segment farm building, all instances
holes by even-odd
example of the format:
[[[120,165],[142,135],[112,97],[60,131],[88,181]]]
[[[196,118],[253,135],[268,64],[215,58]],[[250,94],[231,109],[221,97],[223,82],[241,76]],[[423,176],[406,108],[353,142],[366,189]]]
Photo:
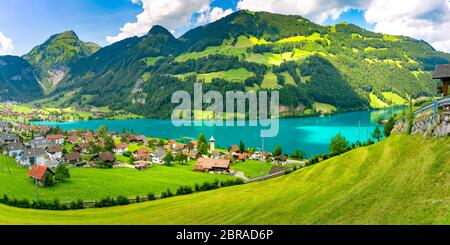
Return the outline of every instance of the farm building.
[[[230,164],[230,160],[223,159],[203,158],[199,158],[196,164],[194,169],[195,171],[206,172],[212,172],[227,173],[229,172]]]

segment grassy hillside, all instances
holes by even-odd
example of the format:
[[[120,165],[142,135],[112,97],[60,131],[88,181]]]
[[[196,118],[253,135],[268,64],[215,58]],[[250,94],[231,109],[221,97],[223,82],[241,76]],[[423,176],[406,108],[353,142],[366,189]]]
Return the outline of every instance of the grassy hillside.
[[[40,224],[44,223],[55,224],[450,224],[450,210],[448,189],[450,165],[450,139],[428,139],[417,136],[396,135],[374,146],[358,149],[311,167],[306,168],[287,176],[268,181],[185,196],[121,207],[62,212],[27,210],[0,206],[0,224]]]
[[[202,184],[205,182],[211,182],[215,180],[222,180],[233,177],[200,173],[193,172],[193,161],[190,164],[185,166],[179,165],[173,167],[161,166],[155,166],[145,171],[138,171],[126,168],[116,169],[96,169],[74,168],[70,170],[71,176],[66,182],[57,184],[52,187],[39,188],[40,198],[50,200],[56,198],[62,201],[81,200],[98,200],[107,196],[114,197],[121,195],[129,197],[133,197],[137,195],[145,196],[149,193],[153,193],[157,196],[170,187],[174,193],[179,186],[189,185],[194,187],[195,183]],[[0,195],[7,194],[21,199],[26,198],[30,200],[35,197],[35,191],[33,183],[27,177],[28,170],[19,166],[10,159],[4,163],[4,171],[0,173]]]

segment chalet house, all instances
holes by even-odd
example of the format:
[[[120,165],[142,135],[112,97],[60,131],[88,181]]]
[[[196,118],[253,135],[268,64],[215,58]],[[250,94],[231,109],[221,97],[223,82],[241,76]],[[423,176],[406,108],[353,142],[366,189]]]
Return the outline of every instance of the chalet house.
[[[74,145],[78,143],[78,139],[77,135],[71,135],[73,136],[69,136],[67,140],[68,142],[69,143]]]
[[[95,142],[95,138],[94,137],[90,135],[86,135],[86,137],[85,135],[82,141],[85,143],[88,143]]]
[[[146,161],[150,160],[149,152],[148,149],[144,148],[142,148],[138,150],[135,153],[135,158],[139,161]]]
[[[172,152],[175,153],[182,153],[185,149],[186,145],[185,144],[177,143],[177,145],[176,143],[172,149]]]
[[[118,136],[117,132],[113,131],[109,131],[108,134],[108,135],[114,139],[117,139],[118,137]]]
[[[34,131],[34,132],[38,131],[36,127],[31,125],[17,125],[15,128],[15,130],[20,132],[23,133],[30,133]]]
[[[89,130],[87,130],[82,133],[82,137],[84,138],[88,136],[89,136],[93,137],[94,135],[93,131]]]
[[[64,161],[71,165],[77,165],[82,162],[82,158],[81,154],[77,152],[72,152],[74,153],[68,153],[64,155]]]
[[[47,126],[38,126],[38,132],[45,135],[47,134],[51,131],[51,127]]]
[[[24,150],[24,152],[23,157],[19,159],[20,164],[25,166],[42,165],[46,165],[46,158],[47,154],[45,150],[42,148],[30,148],[32,149],[28,149]]]
[[[163,148],[159,147],[155,149],[150,155],[152,158],[152,162],[158,164],[163,164],[164,160],[165,156],[166,158],[167,153]]]
[[[35,181],[37,179],[40,186],[45,186],[45,182],[47,178],[48,175],[55,175],[47,166],[37,165],[33,165],[29,171],[28,175],[32,181]]]
[[[57,160],[62,159],[62,147],[58,145],[54,145],[46,148],[47,156],[48,154],[49,159],[53,160]]]
[[[21,158],[23,155],[25,149],[26,149],[24,144],[20,143],[9,143],[6,147],[4,151],[5,153],[5,155],[7,155],[13,158]]]
[[[230,160],[221,159],[203,158],[199,158],[196,164],[194,169],[195,171],[204,172],[211,172],[227,174],[229,173],[230,165]]]
[[[0,131],[3,132],[10,132],[11,130],[11,128],[9,122],[5,121],[0,121]]]
[[[438,65],[435,70],[432,76],[433,79],[439,79],[443,82],[442,83],[438,88],[438,92],[442,93],[444,97],[449,95],[450,74],[450,64],[446,64],[448,65]]]
[[[54,135],[47,135],[46,139],[50,140],[51,143],[59,145],[63,145],[64,143],[64,136],[61,134],[58,134]]]
[[[51,145],[52,143],[51,141],[45,138],[36,138],[25,144],[27,145],[31,148],[45,148]]]
[[[76,153],[77,152],[81,153],[86,154],[90,153],[90,144],[85,142],[80,142],[82,143],[77,143],[73,149]]]
[[[131,141],[138,144],[142,144],[146,145],[148,144],[148,140],[146,136],[144,135],[138,135],[136,136],[135,136],[133,141]]]
[[[19,143],[20,141],[20,137],[17,135],[16,134],[4,133],[5,134],[0,134],[0,145],[4,145],[10,143]]]
[[[106,152],[98,154],[95,158],[97,161],[108,162],[114,163],[116,160],[115,155],[113,153],[109,152]]]
[[[272,162],[279,164],[286,164],[288,159],[288,157],[284,155],[280,155],[282,156],[277,156],[273,157]]]
[[[117,154],[122,154],[128,151],[128,144],[124,142],[122,143],[116,143],[115,146],[114,153]]]
[[[171,140],[163,147],[167,150],[171,150],[175,148],[176,148],[177,143],[176,142],[175,140]]]
[[[191,141],[187,144],[186,149],[188,152],[197,151],[197,142],[195,141]]]
[[[230,152],[235,153],[239,153],[240,151],[239,146],[235,145],[234,145],[230,148]]]
[[[251,156],[247,153],[235,153],[234,155],[233,153],[233,157],[237,160],[240,161],[244,161],[248,159]]]

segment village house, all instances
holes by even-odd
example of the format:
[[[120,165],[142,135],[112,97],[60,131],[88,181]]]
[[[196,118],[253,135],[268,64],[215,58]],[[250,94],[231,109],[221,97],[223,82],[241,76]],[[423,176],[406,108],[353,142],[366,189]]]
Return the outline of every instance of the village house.
[[[58,145],[54,145],[52,146],[48,146],[46,149],[47,154],[49,158],[49,159],[54,160],[58,160],[62,159],[62,147]]]
[[[64,159],[66,163],[67,163],[74,166],[78,165],[82,162],[82,158],[81,154],[77,152],[72,152],[74,153],[68,153],[64,155]]]
[[[55,175],[53,171],[50,170],[47,166],[37,165],[33,165],[29,171],[28,175],[33,182],[34,180],[35,182],[36,178],[40,186],[45,186],[45,182],[47,178],[48,175]]]
[[[7,144],[4,150],[4,154],[9,156],[13,158],[18,158],[18,159],[22,157],[25,149],[26,149],[24,144],[20,143],[10,143],[8,144]]]
[[[51,145],[52,144],[51,141],[45,138],[41,137],[36,137],[35,139],[31,140],[32,141],[26,143],[27,146],[31,148],[45,148]]]
[[[82,142],[87,143],[95,142],[95,138],[94,137],[90,135],[86,135],[85,137],[84,135]]]
[[[192,140],[193,141],[191,141],[187,144],[186,148],[188,152],[197,151],[197,142]]]
[[[204,172],[211,172],[223,174],[227,174],[229,173],[230,165],[230,160],[223,159],[203,158],[199,158],[196,164],[194,169],[195,171]]]
[[[177,144],[175,140],[169,140],[169,142],[163,147],[167,150],[174,150],[172,149],[176,148],[176,144]]]
[[[107,163],[109,162],[110,163],[114,163],[116,160],[115,155],[113,153],[109,152],[104,152],[99,154],[95,157],[93,158],[99,161]]]
[[[0,145],[4,145],[10,143],[19,143],[20,141],[20,137],[18,135],[14,134],[6,133],[2,133],[4,134],[0,134]]]
[[[146,136],[144,135],[139,135],[135,136],[133,141],[130,141],[134,143],[147,145],[148,144],[148,140]]]
[[[36,164],[41,165],[46,165],[46,158],[47,154],[44,148],[32,148],[30,149],[25,149],[23,155],[23,157],[19,159],[20,164],[24,166],[32,166]]]
[[[80,142],[82,143],[78,143],[74,146],[73,150],[76,152],[77,152],[85,154],[89,154],[90,152],[90,144],[85,142]]]
[[[149,150],[145,148],[143,148],[136,150],[134,155],[136,159],[136,160],[141,161],[146,161],[150,160]]]
[[[118,139],[119,138],[117,132],[113,131],[109,131],[107,134],[114,139]]]
[[[11,128],[9,122],[5,121],[0,121],[0,131],[3,132],[10,132],[11,130]]]
[[[46,137],[52,144],[63,145],[64,143],[64,136],[61,134],[57,134],[55,135],[47,135],[47,137]]]
[[[128,151],[128,144],[124,142],[120,143],[115,143],[115,149],[113,150],[115,154],[119,154],[119,155],[124,153]]]
[[[38,133],[45,135],[47,134],[51,131],[51,127],[47,126],[38,126]]]
[[[150,155],[152,158],[152,162],[158,164],[163,164],[164,162],[164,158],[166,157],[167,153],[163,148],[159,147],[155,149]]]
[[[239,153],[240,151],[239,146],[238,145],[234,145],[230,148],[230,152],[233,153]]]
[[[78,142],[78,136],[76,135],[73,135],[69,136],[67,140],[68,142],[69,143],[73,145],[77,144]]]

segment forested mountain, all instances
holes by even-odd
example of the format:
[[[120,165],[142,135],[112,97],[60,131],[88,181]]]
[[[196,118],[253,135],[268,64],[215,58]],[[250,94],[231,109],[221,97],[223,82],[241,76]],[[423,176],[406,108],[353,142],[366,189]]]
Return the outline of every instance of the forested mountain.
[[[100,48],[96,43],[85,43],[79,39],[75,32],[71,31],[67,31],[59,34],[54,35],[42,44],[34,48],[27,54],[22,57],[29,62],[35,69],[37,75],[43,84],[45,90],[49,90],[58,84],[63,78],[69,66],[73,64],[81,58],[87,57],[99,50]]]
[[[85,58],[81,57],[68,66],[63,79],[49,96],[53,100],[60,100],[61,106],[80,106],[91,105],[100,107],[107,106],[111,109],[123,109],[149,117],[169,117],[174,106],[170,102],[172,93],[178,90],[192,91],[194,82],[203,81],[205,90],[240,90],[245,91],[280,90],[283,114],[288,115],[301,115],[311,113],[324,104],[342,111],[365,109],[375,105],[374,101],[388,105],[393,104],[410,96],[417,97],[435,95],[436,84],[431,78],[431,72],[437,64],[450,63],[450,54],[435,51],[429,44],[408,37],[385,35],[368,31],[354,25],[343,23],[333,26],[321,26],[298,16],[289,16],[260,12],[239,11],[213,23],[193,29],[177,39],[162,26],[154,26],[146,36],[126,39],[101,49]]]
[[[42,92],[38,81],[33,73],[33,69],[28,62],[23,59],[19,57],[13,56],[0,56],[0,102],[7,101],[29,101],[38,98],[42,96]]]

